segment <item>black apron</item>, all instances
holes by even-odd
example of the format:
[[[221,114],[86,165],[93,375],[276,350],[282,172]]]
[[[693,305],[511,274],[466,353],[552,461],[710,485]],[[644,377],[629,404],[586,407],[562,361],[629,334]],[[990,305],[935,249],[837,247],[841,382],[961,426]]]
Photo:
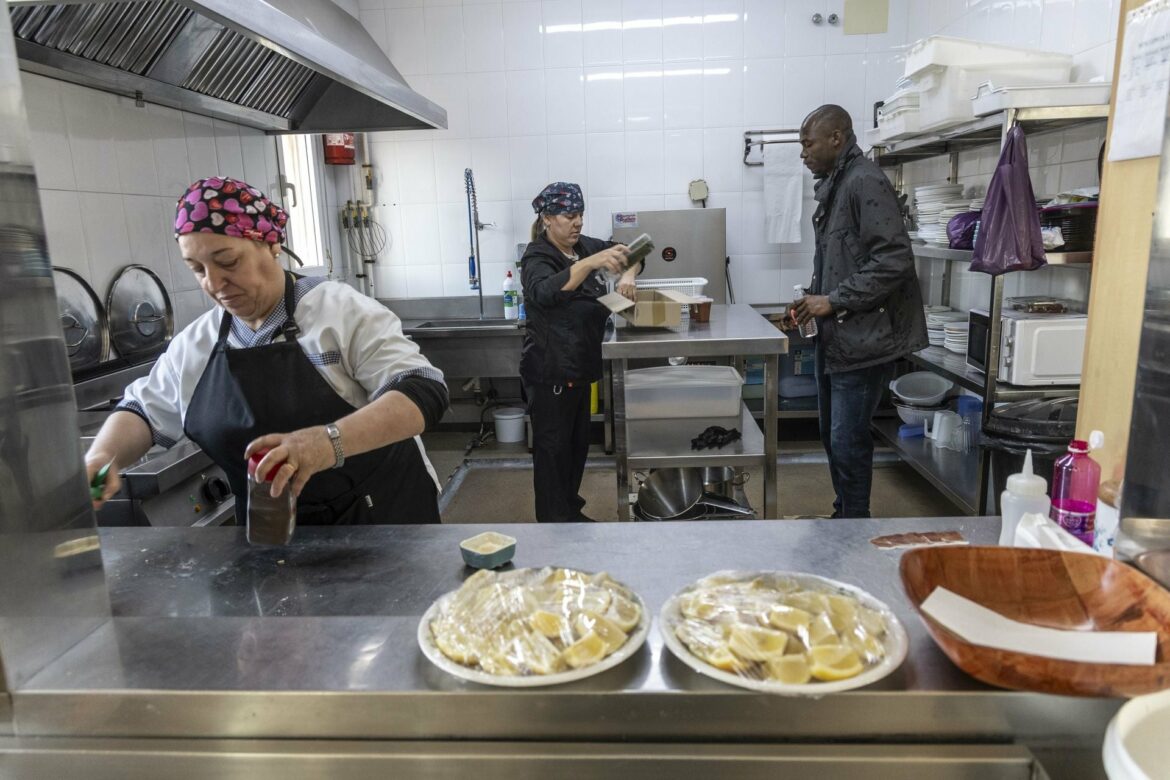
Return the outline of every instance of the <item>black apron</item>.
[[[355,408],[336,393],[306,356],[296,338],[301,332],[294,319],[293,275],[286,275],[285,286],[286,321],[280,329],[286,340],[256,347],[235,349],[226,347],[232,319],[228,312],[223,312],[219,337],[193,395],[184,423],[184,432],[224,470],[240,505],[247,497],[247,475],[244,454],[248,443],[261,436],[331,423],[354,412]],[[297,500],[297,525],[354,524],[407,524],[440,522],[436,489],[415,440],[409,439],[346,459],[343,467],[313,474]]]

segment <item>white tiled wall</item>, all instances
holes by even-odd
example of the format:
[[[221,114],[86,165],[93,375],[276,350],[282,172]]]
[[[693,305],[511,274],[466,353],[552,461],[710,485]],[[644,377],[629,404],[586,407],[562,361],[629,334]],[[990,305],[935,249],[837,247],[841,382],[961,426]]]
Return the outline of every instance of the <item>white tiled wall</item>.
[[[844,0],[462,0],[358,0],[359,18],[415,88],[448,109],[450,130],[374,135],[371,149],[379,171],[379,217],[394,233],[394,246],[377,271],[378,296],[467,295],[467,232],[461,169],[474,167],[483,220],[497,225],[482,234],[485,290],[496,292],[518,244],[526,241],[533,215],[528,202],[547,181],[579,181],[587,197],[586,233],[608,236],[610,211],[644,208],[688,208],[687,183],[704,177],[713,191],[708,205],[726,207],[733,279],[740,301],[773,302],[811,274],[811,244],[773,245],[763,242],[761,169],[742,165],[742,131],[796,126],[807,112],[825,102],[839,102],[863,128],[873,103],[889,94],[902,71],[904,46],[924,36],[939,33],[1075,53],[1079,80],[1110,72],[1119,0],[891,0],[887,33],[845,37],[841,26],[813,25],[812,14],[844,13]],[[1091,141],[1073,138],[1056,142],[1067,153],[1047,176],[1055,187],[1088,176]],[[991,172],[986,158],[978,158],[963,181],[977,185]],[[335,170],[337,192],[351,193],[353,170]]]
[[[894,0],[889,33],[845,39],[840,27],[812,25],[812,13],[843,12],[843,0],[491,0],[437,3],[420,0],[359,0],[359,18],[415,88],[448,109],[451,127],[447,131],[374,134],[370,151],[379,170],[379,218],[396,233],[394,246],[378,269],[378,296],[467,295],[467,232],[462,170],[470,165],[475,171],[482,220],[496,224],[481,234],[486,291],[497,291],[532,223],[531,199],[549,180],[577,181],[586,190],[586,233],[609,236],[609,214],[615,210],[693,207],[685,193],[691,179],[705,178],[713,191],[707,205],[728,209],[728,237],[735,285],[741,300],[772,301],[811,273],[809,245],[768,245],[762,238],[762,180],[759,170],[742,165],[743,130],[796,126],[807,112],[830,99],[847,106],[860,124],[868,105],[888,92],[902,68],[900,48],[907,43],[908,5]],[[352,190],[352,170],[338,169],[333,182],[342,202]]]
[[[221,174],[241,178],[270,193],[276,190],[277,164],[275,143],[259,131],[155,105],[137,108],[133,100],[24,72],[22,84],[27,109],[50,256],[54,265],[71,269],[85,278],[103,301],[115,274],[126,264],[145,264],[161,278],[171,295],[178,330],[211,306],[178,254],[173,235],[174,206],[179,195],[197,177]]]

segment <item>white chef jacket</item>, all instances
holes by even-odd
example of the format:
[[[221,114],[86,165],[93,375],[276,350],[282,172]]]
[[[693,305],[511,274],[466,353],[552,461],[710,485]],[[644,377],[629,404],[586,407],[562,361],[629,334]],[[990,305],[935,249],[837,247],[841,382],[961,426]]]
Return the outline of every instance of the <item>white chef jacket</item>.
[[[338,395],[357,409],[364,406],[394,388],[407,377],[418,376],[444,383],[443,373],[432,366],[421,353],[417,345],[403,334],[399,318],[384,306],[345,284],[314,277],[297,279],[294,284],[295,318],[301,334],[296,339],[308,358]],[[185,438],[183,422],[194,393],[218,339],[223,309],[216,305],[175,336],[148,375],[132,382],[126,389],[118,408],[136,413],[148,423],[154,443],[169,448]],[[288,319],[283,297],[261,327],[254,331],[236,316],[232,318],[228,348],[256,347],[285,339],[279,329]],[[419,436],[414,439],[437,489],[441,487]],[[274,383],[279,384],[281,377],[272,377]]]

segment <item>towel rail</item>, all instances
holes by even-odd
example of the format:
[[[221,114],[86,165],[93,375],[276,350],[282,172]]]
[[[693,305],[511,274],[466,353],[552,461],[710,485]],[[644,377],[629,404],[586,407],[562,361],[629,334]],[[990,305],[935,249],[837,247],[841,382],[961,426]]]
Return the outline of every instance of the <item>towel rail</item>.
[[[777,130],[744,131],[744,146],[743,163],[748,166],[763,166],[763,161],[749,161],[748,157],[753,146],[759,146],[762,152],[764,144],[783,143],[799,143],[799,137],[779,139],[770,139],[760,138],[754,141],[752,136],[789,135],[799,135],[799,129],[775,129]]]

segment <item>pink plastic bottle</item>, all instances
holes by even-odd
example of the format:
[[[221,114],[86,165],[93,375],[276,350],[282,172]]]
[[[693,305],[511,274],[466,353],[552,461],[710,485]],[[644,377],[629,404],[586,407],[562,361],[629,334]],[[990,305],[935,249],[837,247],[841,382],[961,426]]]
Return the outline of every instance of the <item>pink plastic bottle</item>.
[[[1089,444],[1082,440],[1075,440],[1070,443],[1067,454],[1056,461],[1053,474],[1050,517],[1053,521],[1091,547],[1094,542],[1097,495],[1101,473],[1100,467],[1089,455]]]

